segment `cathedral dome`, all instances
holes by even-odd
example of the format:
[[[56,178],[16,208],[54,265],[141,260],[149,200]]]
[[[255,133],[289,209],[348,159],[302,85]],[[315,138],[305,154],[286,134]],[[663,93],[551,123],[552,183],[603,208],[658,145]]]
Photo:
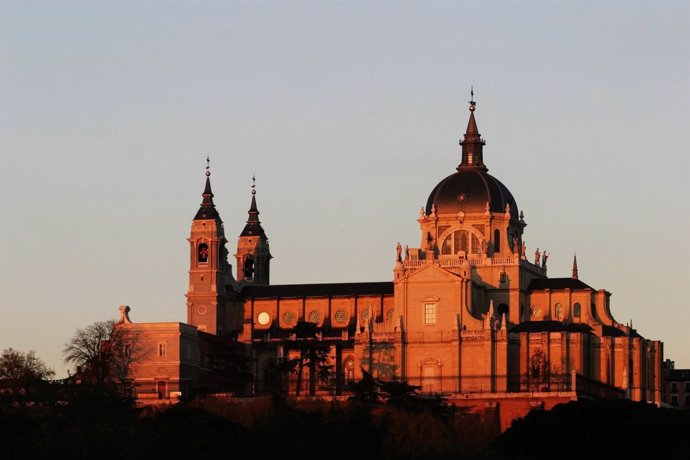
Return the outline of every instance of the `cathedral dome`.
[[[477,213],[486,211],[488,206],[490,211],[496,213],[503,213],[509,205],[511,217],[517,220],[519,214],[516,202],[509,190],[497,179],[487,173],[488,169],[483,162],[483,148],[485,141],[479,134],[474,114],[476,103],[471,99],[470,104],[470,117],[464,138],[460,142],[462,149],[462,160],[455,173],[442,180],[432,191],[427,201],[425,211],[426,215],[432,214],[435,206],[437,214]]]
[[[443,179],[432,191],[426,203],[426,215],[430,214],[435,204],[437,214],[456,214],[460,212],[471,213],[485,212],[487,202],[491,212],[500,213],[506,211],[506,205],[510,206],[511,217],[518,219],[518,209],[515,199],[507,188],[500,181],[483,170],[477,169],[460,169],[459,171]]]

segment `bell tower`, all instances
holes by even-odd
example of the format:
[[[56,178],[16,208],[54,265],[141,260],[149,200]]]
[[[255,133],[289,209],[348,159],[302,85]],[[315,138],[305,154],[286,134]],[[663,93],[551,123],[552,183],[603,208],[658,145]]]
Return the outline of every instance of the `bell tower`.
[[[211,190],[209,160],[207,157],[206,181],[203,193],[203,200],[198,211],[193,220],[189,239],[190,251],[189,286],[187,296],[187,323],[196,326],[202,331],[220,336],[224,334],[224,327],[226,323],[227,286],[233,283],[231,268],[227,261],[228,252],[225,246],[226,241],[222,221],[213,202],[213,194]]]
[[[251,204],[248,214],[249,216],[246,224],[239,238],[236,256],[237,262],[237,280],[245,284],[262,285],[268,285],[270,280],[270,261],[272,257],[270,253],[268,239],[262,227],[258,217],[259,213],[256,202],[256,194],[255,177],[252,178]]]

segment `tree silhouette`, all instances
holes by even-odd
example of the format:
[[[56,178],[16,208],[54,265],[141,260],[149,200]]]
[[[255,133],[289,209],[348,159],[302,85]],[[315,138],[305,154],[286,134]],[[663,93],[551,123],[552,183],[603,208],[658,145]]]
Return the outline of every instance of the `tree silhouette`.
[[[41,359],[37,357],[34,351],[30,351],[26,353],[9,348],[2,351],[0,358],[0,379],[9,379],[21,382],[46,379],[54,376],[54,371],[47,366]]]
[[[299,356],[289,360],[282,364],[281,368],[287,370],[296,374],[296,384],[295,395],[300,397],[302,388],[303,376],[303,372],[305,368],[309,368],[309,395],[312,396],[316,394],[316,388],[317,380],[323,382],[327,382],[330,375],[330,371],[333,366],[329,364],[329,345],[322,342],[320,329],[316,323],[303,321],[299,321],[294,328],[294,339],[286,342],[287,348],[299,350]]]
[[[83,329],[77,329],[73,336],[64,346],[63,355],[65,362],[75,364],[78,370],[77,377],[82,383],[88,383],[103,389],[110,389],[122,391],[125,395],[129,393],[129,374],[131,366],[142,357],[142,352],[137,332],[125,324],[118,323],[113,320],[92,323]]]

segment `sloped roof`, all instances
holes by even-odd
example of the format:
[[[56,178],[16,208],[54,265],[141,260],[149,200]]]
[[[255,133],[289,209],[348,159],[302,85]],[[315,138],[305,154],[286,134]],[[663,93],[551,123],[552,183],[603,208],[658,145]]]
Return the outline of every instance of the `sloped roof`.
[[[578,279],[568,278],[550,278],[548,279],[533,279],[528,286],[528,290],[538,290],[551,289],[549,290],[568,289],[574,290],[581,289],[594,289]]]
[[[306,284],[274,285],[263,286],[249,285],[243,287],[242,294],[246,297],[260,298],[289,297],[316,297],[339,296],[357,295],[361,296],[366,295],[392,295],[394,290],[393,286],[393,282],[363,282],[359,283],[340,283]]]

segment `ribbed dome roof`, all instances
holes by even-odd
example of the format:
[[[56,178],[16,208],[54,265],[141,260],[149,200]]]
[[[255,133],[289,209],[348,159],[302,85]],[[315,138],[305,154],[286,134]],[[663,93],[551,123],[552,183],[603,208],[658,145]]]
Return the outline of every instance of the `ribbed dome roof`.
[[[426,214],[431,214],[434,204],[438,214],[456,214],[461,211],[467,213],[485,212],[487,201],[491,212],[505,212],[506,204],[510,205],[510,216],[517,219],[519,214],[516,202],[509,190],[497,179],[486,172],[478,169],[472,170],[461,170],[443,179],[432,191],[427,201],[426,208]]]
[[[462,160],[455,173],[442,180],[432,191],[427,201],[426,208],[427,215],[433,211],[435,205],[437,214],[456,214],[460,212],[471,213],[485,212],[487,201],[491,212],[502,213],[506,211],[506,204],[510,206],[511,218],[518,219],[519,214],[516,202],[509,190],[497,179],[487,173],[488,169],[485,165],[483,159],[483,149],[485,142],[479,134],[474,113],[477,104],[471,99],[470,104],[470,116],[464,138],[460,143],[462,147]]]

